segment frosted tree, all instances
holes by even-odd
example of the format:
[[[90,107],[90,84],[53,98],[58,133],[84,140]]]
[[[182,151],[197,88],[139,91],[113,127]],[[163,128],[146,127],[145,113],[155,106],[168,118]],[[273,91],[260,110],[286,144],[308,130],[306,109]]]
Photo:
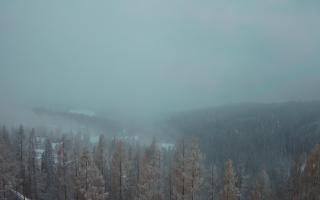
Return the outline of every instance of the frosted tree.
[[[52,146],[50,139],[47,139],[45,143],[45,150],[42,156],[42,161],[41,172],[44,178],[44,198],[48,200],[51,200],[56,198],[55,181],[55,167],[54,156]]]
[[[81,136],[79,133],[75,135],[73,135],[72,146],[72,148],[70,157],[72,161],[72,165],[70,166],[71,170],[70,169],[71,172],[72,188],[74,199],[79,200],[80,198],[80,182],[79,184],[80,176],[80,158],[82,154],[83,149],[82,148]]]
[[[114,151],[112,156],[111,171],[111,199],[116,200],[124,200],[124,193],[126,184],[127,172],[127,167],[126,169],[127,162],[124,147],[124,145],[122,141],[115,141]]]
[[[184,139],[177,147],[174,158],[173,165],[173,195],[175,199],[180,200],[193,200],[200,199],[200,193],[203,183],[204,165],[203,167],[204,154],[200,150],[198,142],[192,138],[191,143],[186,143]]]
[[[218,176],[217,167],[215,165],[211,164],[210,168],[206,171],[208,171],[207,174],[209,174],[208,184],[208,199],[210,200],[214,200],[218,199],[217,191],[218,185]]]
[[[61,145],[59,148],[57,155],[57,169],[58,183],[59,191],[63,191],[59,193],[59,199],[63,199],[66,200],[67,198],[67,190],[66,169],[67,171],[66,165],[67,161],[65,149],[65,137],[63,137],[62,140]]]
[[[29,136],[28,143],[27,162],[27,173],[26,183],[27,181],[26,188],[26,195],[30,197],[32,199],[38,199],[38,188],[37,184],[39,180],[37,179],[38,175],[38,168],[36,158],[36,144],[35,131],[33,128]]]
[[[142,164],[140,176],[138,184],[138,188],[137,199],[142,200],[158,200],[162,199],[160,178],[160,158],[161,160],[160,152],[159,148],[158,148],[155,140],[153,140],[153,141],[149,148],[146,149],[142,162]]]
[[[173,174],[173,198],[177,200],[184,200],[186,195],[186,153],[185,142],[183,139],[182,142],[177,145],[177,148],[175,153],[174,160],[173,169],[174,167]]]
[[[107,183],[106,185],[107,179],[107,143],[105,138],[104,135],[100,135],[99,137],[99,141],[95,149],[94,154],[94,159],[95,165],[96,165],[98,169],[101,173],[105,181],[104,180],[105,184],[104,187],[106,192],[107,190]]]
[[[290,196],[289,198],[293,200],[300,200],[302,197],[302,193],[303,185],[302,181],[303,175],[302,165],[303,167],[303,160],[301,156],[299,156],[295,158],[291,167],[289,181],[289,188]]]
[[[5,127],[3,127],[0,137],[0,189],[1,193],[0,195],[0,199],[7,199],[7,198],[9,194],[9,189],[13,189],[16,185],[16,178],[18,174],[17,162],[11,148],[11,144],[9,136],[7,131]]]
[[[320,144],[316,145],[312,152],[310,154],[307,161],[305,170],[304,181],[303,185],[304,185],[303,189],[304,191],[303,198],[313,200],[319,199],[320,195],[320,191],[319,187],[320,183]]]
[[[106,146],[107,144],[104,135],[100,135],[99,138],[99,140],[94,152],[94,161],[98,169],[103,173],[103,172],[105,169],[106,150]]]
[[[259,174],[257,178],[255,186],[255,190],[252,192],[251,197],[254,200],[270,200],[274,199],[272,195],[271,185],[269,176],[266,171],[267,170],[262,170]]]
[[[270,179],[268,174],[266,170],[262,170],[259,175],[258,180],[258,187],[260,188],[260,192],[261,194],[262,200],[270,200],[274,199],[272,195],[272,192]]]
[[[203,183],[203,175],[204,167],[203,165],[204,155],[200,150],[198,142],[194,139],[193,138],[191,145],[191,151],[188,157],[187,173],[188,173],[189,178],[188,178],[190,186],[191,198],[189,199],[194,200],[200,199],[200,190]]]
[[[57,171],[58,183],[59,191],[61,191],[59,194],[59,199],[70,199],[73,188],[74,185],[72,180],[74,167],[76,162],[76,159],[72,159],[71,154],[71,146],[72,146],[70,141],[65,134],[62,138],[57,154]]]
[[[138,194],[138,183],[140,179],[140,172],[142,172],[141,168],[142,164],[142,162],[140,156],[140,151],[139,147],[129,146],[128,150],[127,161],[128,161],[127,166],[127,171],[126,186],[126,190],[125,195],[126,199],[131,199],[131,200],[136,198]]]
[[[25,149],[26,151],[25,144],[25,137],[24,130],[22,125],[20,125],[18,131],[17,130],[15,141],[13,145],[16,149],[16,155],[17,165],[19,168],[19,172],[17,176],[17,182],[16,188],[15,186],[16,191],[21,191],[22,195],[26,193],[26,184],[25,165]]]
[[[238,166],[238,183],[241,196],[240,195],[240,200],[245,200],[249,197],[251,192],[250,183],[251,183],[250,176],[247,172],[247,170],[246,166],[244,162],[240,162]]]
[[[165,176],[164,183],[164,199],[173,200],[174,198],[174,191],[173,193],[174,185],[173,187],[174,182],[173,177],[174,179],[173,173],[171,167],[167,172]]]
[[[233,165],[231,160],[228,160],[225,165],[225,169],[224,180],[223,190],[222,199],[225,200],[238,200],[240,197],[240,193],[238,188],[236,185],[236,178],[234,172]]]
[[[84,150],[80,158],[80,164],[79,173],[77,177],[78,191],[77,199],[82,200],[102,200],[106,199],[107,195],[105,191],[104,184],[104,180],[102,175],[98,169],[93,161],[91,156],[88,150]]]
[[[90,167],[88,171],[88,177],[89,175],[88,181],[89,187],[85,194],[85,196],[86,200],[102,200],[106,199],[108,194],[105,191],[105,187],[104,178],[98,169],[93,162],[91,162]]]

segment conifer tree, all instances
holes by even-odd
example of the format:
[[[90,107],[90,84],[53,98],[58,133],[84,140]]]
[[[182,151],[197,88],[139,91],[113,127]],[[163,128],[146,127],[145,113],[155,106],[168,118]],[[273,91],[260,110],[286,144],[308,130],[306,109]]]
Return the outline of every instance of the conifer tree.
[[[187,198],[187,173],[186,169],[187,163],[187,157],[186,144],[185,140],[182,140],[177,146],[177,147],[174,158],[173,171],[173,198],[176,200],[186,200]]]
[[[211,200],[216,200],[218,195],[217,196],[218,186],[218,178],[217,167],[215,165],[211,164],[210,169],[208,171],[209,175],[208,186],[208,199]]]
[[[126,184],[127,170],[127,163],[124,147],[124,145],[122,141],[115,141],[114,151],[112,156],[111,171],[111,199],[118,200],[124,200],[124,193]]]
[[[263,200],[272,200],[273,198],[272,193],[270,180],[269,176],[266,171],[267,170],[262,170],[259,174],[256,181],[255,190],[253,194],[254,194],[254,198],[257,199],[257,198]]]
[[[301,156],[297,156],[293,161],[290,172],[289,183],[289,198],[293,200],[299,200],[302,198],[303,180],[303,172],[302,168],[303,164],[303,160]]]
[[[190,188],[191,196],[191,200],[196,200],[200,198],[200,190],[202,186],[203,182],[203,173],[204,169],[203,164],[204,156],[199,147],[199,146],[198,142],[194,139],[193,138],[191,145],[191,151],[188,160],[187,172],[189,175]]]
[[[107,195],[105,191],[104,184],[104,180],[102,175],[94,163],[91,155],[87,149],[85,149],[82,154],[80,158],[80,164],[79,173],[77,177],[78,192],[77,196],[79,200],[102,200],[106,199]]]
[[[233,165],[231,160],[228,160],[225,165],[224,183],[223,190],[222,199],[225,200],[238,200],[240,196],[240,193],[238,188],[236,185],[236,178],[234,172]]]
[[[26,195],[33,199],[37,200],[38,198],[38,188],[37,184],[39,180],[37,179],[38,175],[38,167],[36,161],[36,144],[35,131],[33,128],[29,136],[28,146],[27,163],[27,181],[26,179],[27,185],[26,183],[27,190]]]
[[[139,182],[138,183],[138,190],[137,199],[142,200],[158,200],[162,199],[160,177],[160,152],[158,148],[155,140],[154,139],[152,143],[150,146],[146,151],[143,158]]]
[[[304,191],[303,198],[313,200],[317,200],[320,196],[320,191],[319,187],[320,183],[320,145],[318,144],[317,144],[309,156],[306,165],[303,186],[304,184]]]
[[[42,164],[41,168],[42,170],[41,172],[44,178],[44,198],[48,200],[51,200],[56,199],[56,191],[55,186],[56,188],[55,181],[55,164],[53,151],[52,146],[50,139],[47,139],[45,143],[45,150],[42,156]]]
[[[0,136],[0,191],[1,191],[0,195],[0,199],[6,199],[8,198],[10,189],[12,189],[16,187],[19,168],[17,166],[17,162],[15,158],[15,156],[12,150],[11,142],[6,128],[4,127],[3,126]]]
[[[17,175],[16,181],[17,185],[16,184],[15,190],[25,195],[26,191],[26,183],[25,164],[25,154],[26,150],[25,145],[25,138],[24,129],[22,125],[20,125],[18,131],[17,130],[15,141],[13,145],[16,149],[15,148],[16,155],[17,167],[19,168],[19,172]]]
[[[105,185],[104,186],[106,192],[107,190],[107,183],[106,185],[107,179],[107,143],[104,135],[100,135],[99,138],[99,140],[94,152],[94,160],[95,164],[102,175],[103,176]]]
[[[67,135],[63,135],[62,138],[61,143],[58,149],[57,154],[57,175],[58,179],[57,179],[59,190],[59,199],[61,199],[66,200],[71,198],[72,196],[73,187],[74,185],[72,179],[74,174],[73,171],[75,168],[75,164],[77,160],[76,158],[72,159],[71,155],[72,151],[71,152],[72,146],[70,140]]]

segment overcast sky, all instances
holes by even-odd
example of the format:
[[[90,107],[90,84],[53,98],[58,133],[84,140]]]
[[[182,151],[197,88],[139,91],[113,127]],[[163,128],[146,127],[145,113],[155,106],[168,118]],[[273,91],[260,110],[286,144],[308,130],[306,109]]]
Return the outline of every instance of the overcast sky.
[[[8,100],[32,106],[41,106],[51,108],[60,107],[105,111],[134,116],[148,116],[163,112],[242,102],[269,102],[293,100],[314,100],[320,98],[320,0],[130,0],[56,0],[52,1],[36,0],[0,0],[0,98],[4,101]]]

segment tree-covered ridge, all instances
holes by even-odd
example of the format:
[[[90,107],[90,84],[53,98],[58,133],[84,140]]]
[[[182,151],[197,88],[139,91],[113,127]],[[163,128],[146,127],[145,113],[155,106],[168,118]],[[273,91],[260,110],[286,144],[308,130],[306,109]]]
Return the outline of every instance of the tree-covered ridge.
[[[149,145],[118,138],[108,138],[104,135],[100,135],[98,143],[90,143],[89,134],[85,133],[53,135],[44,135],[34,129],[25,129],[21,126],[10,131],[3,125],[0,136],[0,190],[2,199],[17,199],[17,192],[28,199],[51,200],[64,200],[68,199],[89,200],[109,199],[116,200],[129,200],[133,199],[142,200],[186,200],[219,199],[223,200],[244,199],[258,200],[263,199],[315,199],[319,197],[318,183],[320,171],[320,149],[318,144],[308,156],[299,154],[291,160],[289,168],[285,169],[281,166],[261,166],[252,171],[253,166],[249,166],[226,159],[222,167],[213,160],[208,160],[202,150],[198,139],[194,137],[184,137],[178,140],[175,146],[169,149],[161,147],[155,138]]]

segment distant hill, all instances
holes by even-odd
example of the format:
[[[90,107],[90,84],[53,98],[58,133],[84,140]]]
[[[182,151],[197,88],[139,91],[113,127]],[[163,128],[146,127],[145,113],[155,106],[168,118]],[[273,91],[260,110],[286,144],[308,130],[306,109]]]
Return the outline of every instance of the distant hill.
[[[313,102],[295,102],[264,104],[241,104],[177,113],[167,118],[162,124],[163,131],[169,137],[191,136],[195,135],[200,139],[203,149],[206,153],[209,161],[217,160],[219,162],[228,158],[241,162],[253,162],[258,166],[267,165],[271,165],[275,162],[289,162],[294,157],[308,152],[316,143],[320,143],[320,101]]]
[[[75,110],[69,111],[54,111],[41,108],[37,108],[33,109],[36,114],[42,116],[46,116],[60,118],[63,120],[76,122],[80,127],[97,130],[95,131],[99,133],[113,134],[120,131],[122,126],[121,127],[120,123],[113,120],[100,117],[96,115],[91,112],[85,111],[87,112],[73,111]]]

